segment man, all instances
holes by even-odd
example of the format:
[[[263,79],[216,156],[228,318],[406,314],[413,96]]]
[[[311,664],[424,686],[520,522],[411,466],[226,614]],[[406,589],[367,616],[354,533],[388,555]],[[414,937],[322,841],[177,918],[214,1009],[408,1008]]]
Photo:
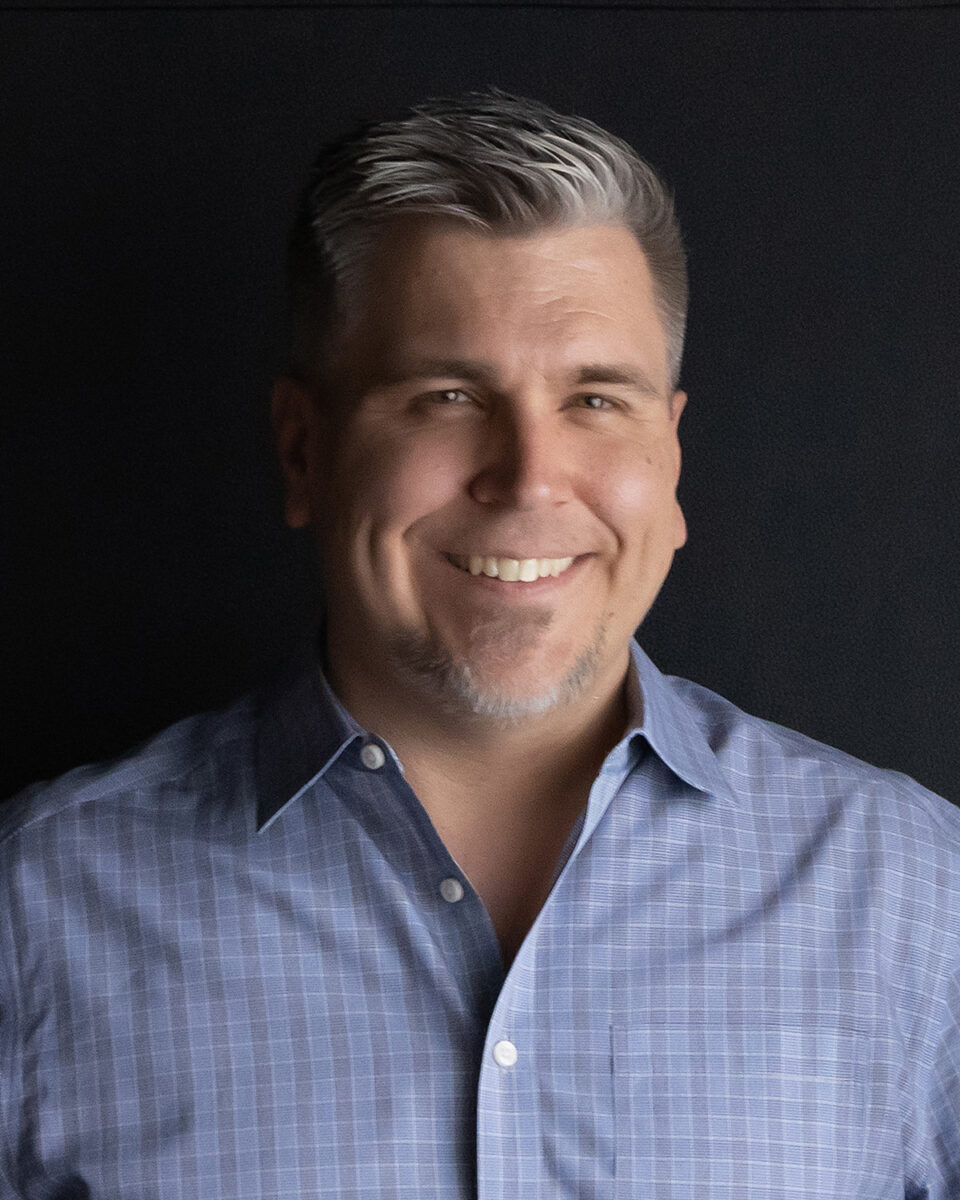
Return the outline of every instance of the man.
[[[744,714],[699,686],[662,676],[632,640],[686,535],[676,496],[683,392],[677,390],[686,293],[682,245],[664,187],[626,145],[589,123],[499,93],[433,102],[327,149],[308,187],[291,247],[294,355],[272,398],[289,525],[315,531],[326,588],[317,657],[270,694],[180,724],[117,764],[83,769],[12,802],[0,827],[0,1043],[3,1197],[380,1197],[935,1198],[960,1197],[959,813],[915,784]]]

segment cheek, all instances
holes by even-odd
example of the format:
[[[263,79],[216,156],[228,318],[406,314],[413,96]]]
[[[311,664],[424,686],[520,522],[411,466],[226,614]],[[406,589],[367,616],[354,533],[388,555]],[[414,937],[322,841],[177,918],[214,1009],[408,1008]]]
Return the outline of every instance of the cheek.
[[[639,530],[646,536],[655,535],[662,526],[664,533],[673,533],[672,523],[676,509],[674,470],[672,455],[660,448],[609,454],[592,474],[597,483],[596,505],[607,513],[611,524],[625,537],[635,537]]]
[[[325,502],[329,514],[333,514],[341,536],[355,537],[359,531],[376,540],[381,537],[402,536],[415,522],[442,507],[463,486],[462,471],[456,456],[434,441],[400,438],[384,439],[368,438],[363,444],[363,448],[343,457],[331,475],[331,490]]]

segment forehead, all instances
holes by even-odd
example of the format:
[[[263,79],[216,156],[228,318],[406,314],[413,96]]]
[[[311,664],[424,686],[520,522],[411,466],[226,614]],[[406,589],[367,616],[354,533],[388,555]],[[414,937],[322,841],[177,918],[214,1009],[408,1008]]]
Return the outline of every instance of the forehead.
[[[525,365],[544,372],[551,363],[568,375],[578,356],[593,363],[608,356],[621,363],[634,356],[647,373],[666,384],[666,346],[647,259],[632,232],[623,226],[593,225],[519,235],[486,234],[455,220],[405,217],[384,227],[374,245],[364,276],[348,306],[350,314],[341,345],[350,360],[350,373],[363,375],[365,366],[399,355],[497,359],[519,371]]]

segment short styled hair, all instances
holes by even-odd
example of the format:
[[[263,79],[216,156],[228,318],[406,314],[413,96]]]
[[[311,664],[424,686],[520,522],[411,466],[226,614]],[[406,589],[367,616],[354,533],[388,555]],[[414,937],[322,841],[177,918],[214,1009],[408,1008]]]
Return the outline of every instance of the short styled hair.
[[[665,338],[671,387],[677,386],[688,306],[686,257],[671,195],[654,170],[626,143],[585,118],[561,115],[542,103],[492,89],[450,98],[431,98],[396,119],[368,125],[322,148],[304,190],[290,240],[288,264],[292,335],[292,372],[308,380],[322,375],[325,356],[373,251],[379,225],[403,214],[454,218],[479,231],[498,235],[527,234],[593,224],[621,225],[632,231],[646,255]]]

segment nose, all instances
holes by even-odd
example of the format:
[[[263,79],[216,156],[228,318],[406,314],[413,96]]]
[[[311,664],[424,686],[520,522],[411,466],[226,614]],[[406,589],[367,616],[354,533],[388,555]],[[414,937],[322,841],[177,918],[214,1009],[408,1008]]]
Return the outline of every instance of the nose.
[[[481,464],[470,484],[470,494],[478,503],[528,509],[559,504],[569,499],[571,475],[568,450],[560,428],[550,420],[551,414],[538,414],[510,412],[491,420],[482,449]]]

